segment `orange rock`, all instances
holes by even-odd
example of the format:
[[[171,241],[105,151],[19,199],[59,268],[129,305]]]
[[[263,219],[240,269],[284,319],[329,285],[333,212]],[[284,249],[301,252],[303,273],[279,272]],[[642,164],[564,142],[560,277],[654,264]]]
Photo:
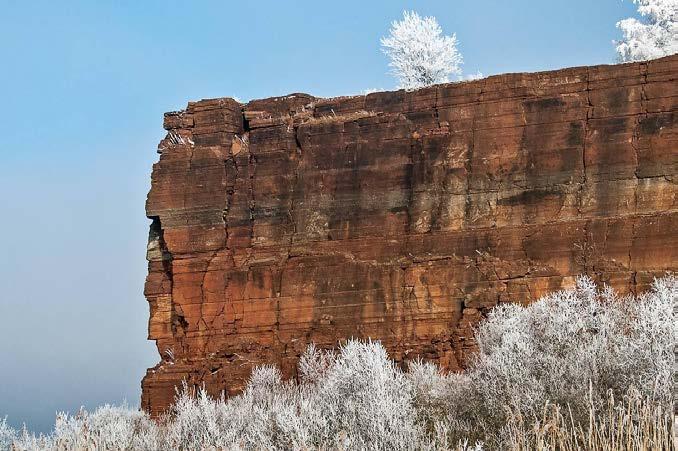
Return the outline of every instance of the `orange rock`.
[[[145,292],[150,305],[149,338],[156,341],[162,359],[143,379],[142,406],[155,415],[168,407],[181,380],[204,385],[211,393],[236,393],[243,387],[254,364],[277,363],[287,377],[294,377],[296,360],[310,342],[329,348],[350,337],[380,339],[394,358],[403,361],[419,356],[458,371],[473,350],[472,329],[489,309],[501,302],[528,302],[546,293],[572,285],[577,274],[586,273],[624,292],[644,291],[655,276],[678,268],[678,220],[676,180],[678,161],[678,55],[646,63],[576,68],[533,74],[506,74],[471,82],[440,85],[411,92],[399,91],[323,100],[304,94],[252,101],[245,105],[228,98],[191,102],[185,111],[166,114],[164,125],[169,134],[159,147],[160,161],[154,165],[146,212],[152,222],[148,248],[149,271]]]

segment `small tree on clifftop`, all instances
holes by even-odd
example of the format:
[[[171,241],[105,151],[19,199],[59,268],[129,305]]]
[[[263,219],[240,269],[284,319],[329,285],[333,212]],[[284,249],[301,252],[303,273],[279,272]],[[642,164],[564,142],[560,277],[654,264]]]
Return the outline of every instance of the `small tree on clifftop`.
[[[457,42],[456,35],[446,36],[442,35],[442,30],[435,17],[421,17],[415,12],[405,11],[403,19],[392,23],[389,36],[381,39],[383,50],[391,59],[390,66],[394,75],[398,79],[400,88],[413,89],[449,81],[448,77],[452,74],[459,75],[461,71],[460,67],[463,62],[463,58],[457,48]]]
[[[674,54],[678,52],[678,0],[632,0],[638,7],[638,12],[645,19],[641,21],[634,18],[628,18],[618,22],[617,27],[622,31],[624,38],[620,41],[615,41],[619,60],[623,62],[646,60]]]

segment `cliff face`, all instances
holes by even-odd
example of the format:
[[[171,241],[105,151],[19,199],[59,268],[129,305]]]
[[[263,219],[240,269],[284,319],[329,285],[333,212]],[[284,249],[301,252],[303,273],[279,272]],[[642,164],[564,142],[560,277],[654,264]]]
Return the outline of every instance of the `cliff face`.
[[[441,85],[412,92],[386,92],[354,97],[318,99],[302,93],[241,104],[227,98],[190,103],[185,111],[165,114],[166,138],[160,144],[146,211],[152,222],[148,248],[149,270],[145,292],[150,305],[149,339],[156,340],[162,361],[144,377],[142,405],[156,415],[170,404],[180,381],[205,385],[211,393],[234,393],[243,387],[253,365],[269,362],[280,366],[286,376],[294,377],[297,358],[311,341],[328,348],[351,336],[380,339],[395,359],[405,360],[419,356],[453,370],[461,368],[473,347],[472,328],[490,308],[502,302],[527,302],[545,293],[572,285],[577,274],[586,273],[626,293],[646,289],[654,276],[678,269],[678,211],[676,178],[678,166],[678,55],[647,63],[567,69],[545,73],[501,75],[474,82]]]

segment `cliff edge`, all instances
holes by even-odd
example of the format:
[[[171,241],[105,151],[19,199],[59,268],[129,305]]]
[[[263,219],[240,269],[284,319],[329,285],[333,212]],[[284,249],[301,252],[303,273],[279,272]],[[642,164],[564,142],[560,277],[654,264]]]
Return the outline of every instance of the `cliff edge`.
[[[204,385],[212,393],[240,391],[255,364],[279,364],[285,376],[295,377],[297,359],[310,342],[329,348],[350,337],[379,339],[398,362],[421,356],[451,370],[461,369],[473,349],[472,328],[489,309],[503,302],[527,302],[548,292],[573,285],[575,276],[585,273],[625,293],[645,290],[654,277],[678,269],[678,55],[644,63],[574,68],[540,73],[499,75],[476,81],[439,85],[411,92],[381,92],[362,96],[322,99],[303,94],[239,103],[229,97],[189,103],[186,110],[165,114],[166,138],[160,143],[145,211],[152,220],[148,246],[149,272],[144,293],[150,305],[149,338],[156,341],[161,360],[143,379],[142,407],[156,415],[168,407],[181,381]]]

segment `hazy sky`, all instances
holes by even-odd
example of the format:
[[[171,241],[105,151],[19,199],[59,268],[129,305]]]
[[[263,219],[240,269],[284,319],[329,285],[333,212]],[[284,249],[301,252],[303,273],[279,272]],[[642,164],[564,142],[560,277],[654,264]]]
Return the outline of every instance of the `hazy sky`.
[[[373,88],[392,89],[395,85],[379,47],[379,39],[405,8],[437,17],[445,33],[457,32],[467,73],[497,74],[613,62],[615,57],[611,40],[618,37],[615,22],[634,13],[630,0],[552,0],[310,1],[60,1],[0,0],[0,287],[0,416],[8,415],[10,423],[44,431],[52,426],[56,410],[75,410],[104,403],[139,402],[141,376],[158,360],[153,342],[145,341],[148,307],[142,293],[146,272],[145,249],[149,223],[143,210],[157,143],[162,137],[162,112],[184,108],[188,100],[235,95],[245,100],[302,91],[321,96],[353,94]]]

